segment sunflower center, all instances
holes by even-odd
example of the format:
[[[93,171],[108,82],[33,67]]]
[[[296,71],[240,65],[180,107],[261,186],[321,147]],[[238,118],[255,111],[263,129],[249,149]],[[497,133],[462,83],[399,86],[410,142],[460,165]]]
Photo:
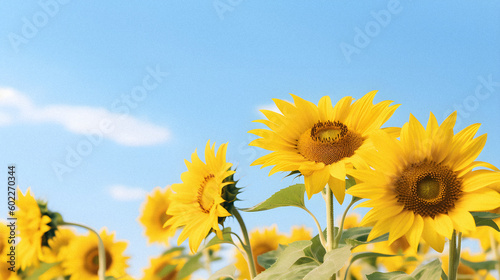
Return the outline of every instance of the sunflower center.
[[[160,224],[163,230],[163,226],[171,217],[172,219],[172,216],[167,214],[166,211],[168,210],[165,210],[160,213],[159,218]]]
[[[177,279],[178,270],[174,268],[172,271],[162,277],[161,280],[173,280]],[[162,273],[162,269],[163,271],[167,266],[171,265],[171,263],[165,262],[155,270],[154,274],[158,276]]]
[[[201,210],[205,213],[209,213],[211,208],[214,204],[215,198],[219,195],[217,182],[215,180],[215,174],[210,174],[205,177],[198,190],[197,201],[199,205]]]
[[[405,252],[410,246],[410,245],[406,239],[405,237],[401,237],[396,240],[389,246],[393,253],[397,254]]]
[[[84,266],[87,271],[91,274],[97,275],[99,267],[99,261],[98,248],[96,247],[88,251],[86,255],[85,256],[85,261]],[[106,270],[108,270],[112,263],[112,258],[110,253],[106,250],[105,252],[106,264]]]
[[[362,145],[364,140],[362,136],[348,129],[347,126],[340,122],[325,121],[327,122],[318,122],[310,129],[306,131],[299,137],[297,145],[298,152],[308,160],[318,162],[322,162],[325,164],[331,164],[339,161],[344,158],[352,156],[358,148]]]
[[[448,214],[448,211],[454,208],[456,201],[462,196],[462,182],[452,170],[445,166],[432,161],[424,160],[424,161],[407,166],[402,172],[395,182],[395,190],[398,201],[404,205],[404,209],[411,211],[422,216],[429,216],[433,218],[439,214]]]

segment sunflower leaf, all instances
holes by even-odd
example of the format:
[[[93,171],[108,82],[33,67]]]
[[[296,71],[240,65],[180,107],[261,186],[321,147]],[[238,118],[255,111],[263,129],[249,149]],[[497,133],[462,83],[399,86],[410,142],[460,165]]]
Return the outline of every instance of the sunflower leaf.
[[[389,257],[398,256],[396,255],[391,255],[378,253],[370,252],[365,252],[363,253],[357,253],[353,255],[347,268],[345,274],[345,278],[347,278],[348,273],[351,266],[355,261],[364,258],[373,258],[374,261],[377,257]],[[353,248],[355,247],[354,245]]]
[[[178,280],[183,279],[190,275],[201,268],[205,266],[200,262],[200,258],[204,255],[202,255],[201,250],[200,252],[194,255],[190,256],[186,263],[184,264],[177,274],[177,278]]]
[[[217,235],[213,237],[210,241],[206,243],[204,247],[200,249],[200,251],[211,246],[224,243],[232,244],[234,245],[235,244],[231,236],[231,229],[230,227],[226,227],[222,230],[222,234],[223,238],[221,239],[219,239]]]
[[[500,233],[500,229],[493,219],[500,218],[500,214],[485,212],[471,212],[472,215],[475,221],[476,226],[488,226],[494,229]]]
[[[348,260],[351,255],[351,246],[343,246],[345,247],[338,248],[326,253],[325,255],[325,259],[324,263],[314,269],[307,274],[304,278],[304,280],[327,279],[340,270]]]
[[[316,266],[315,262],[311,263],[307,263],[299,265],[294,265],[298,260],[305,256],[304,250],[311,246],[312,242],[308,240],[303,241],[298,241],[291,243],[279,254],[277,259],[275,263],[270,267],[266,270],[259,274],[254,280],[259,280],[300,279]]]
[[[249,212],[254,212],[268,210],[280,207],[293,206],[301,208],[305,208],[304,198],[305,188],[305,184],[296,184],[280,190],[271,196],[271,197],[264,201],[252,207],[248,208],[241,209],[242,211]]]
[[[220,278],[227,279],[235,279],[236,270],[237,270],[235,266],[233,265],[229,265],[217,271],[212,275],[210,276],[208,280],[219,280]]]
[[[441,276],[442,272],[442,268],[441,263],[439,259],[435,259],[434,261],[418,267],[413,271],[411,275],[414,279],[418,280],[420,279],[424,280],[429,279],[439,279]]]
[[[257,260],[258,264],[262,266],[263,268],[267,269],[273,265],[276,261],[278,257],[287,246],[282,245],[280,244],[278,248],[278,249],[271,251],[265,253],[258,256],[257,255]]]
[[[491,261],[473,262],[469,261],[462,258],[461,258],[460,262],[476,271],[481,270],[486,270],[490,271],[491,270],[495,270],[496,268],[497,261]]]
[[[375,272],[366,276],[368,280],[416,280],[415,278],[400,271],[396,271],[396,272],[383,273],[379,272]]]
[[[306,255],[311,257],[317,260],[321,263],[323,263],[324,256],[326,252],[325,248],[322,245],[318,233],[318,235],[317,235],[311,239],[312,243],[310,247],[306,249]],[[327,229],[326,231],[326,228],[323,232],[323,236],[326,236]]]

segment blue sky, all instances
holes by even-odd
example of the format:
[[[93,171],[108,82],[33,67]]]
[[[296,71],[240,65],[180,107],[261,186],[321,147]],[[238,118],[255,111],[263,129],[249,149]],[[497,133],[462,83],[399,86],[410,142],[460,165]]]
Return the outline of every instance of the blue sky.
[[[49,208],[61,212],[66,220],[84,223],[96,228],[106,227],[117,232],[117,238],[129,240],[130,273],[139,276],[149,257],[161,251],[159,247],[148,247],[141,227],[136,221],[144,194],[154,188],[180,182],[180,174],[186,170],[184,162],[197,147],[201,152],[209,139],[219,144],[228,142],[228,160],[238,166],[239,185],[245,187],[240,207],[250,207],[291,183],[279,174],[267,177],[269,169],[250,168],[250,163],[266,152],[246,145],[255,137],[246,132],[260,126],[252,121],[263,117],[257,109],[272,106],[272,98],[291,100],[290,92],[315,103],[326,94],[335,101],[347,95],[359,98],[371,90],[379,90],[375,101],[390,100],[401,105],[387,125],[402,126],[411,113],[425,123],[431,110],[441,122],[453,110],[458,110],[457,131],[472,123],[482,123],[480,133],[488,133],[488,141],[479,159],[500,166],[498,143],[500,139],[500,3],[496,1],[314,1],[173,1],[127,2],[48,0],[22,2],[9,0],[0,2],[0,128],[3,134],[0,155],[3,166],[17,165],[19,186],[24,190],[30,186],[36,196],[49,200]],[[265,213],[249,213],[244,216],[250,228],[278,224],[281,231],[288,232],[291,225],[304,224],[313,228],[313,221],[298,209],[278,209]],[[307,204],[324,222],[324,205],[316,196]]]

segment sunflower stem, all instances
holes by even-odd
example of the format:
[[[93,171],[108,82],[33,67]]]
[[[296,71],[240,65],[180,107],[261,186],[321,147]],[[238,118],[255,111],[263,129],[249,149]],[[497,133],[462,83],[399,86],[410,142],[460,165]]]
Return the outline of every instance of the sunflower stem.
[[[249,266],[250,278],[252,279],[257,276],[256,268],[253,256],[253,254],[247,229],[245,224],[239,212],[236,208],[233,208],[233,209],[232,213],[237,220],[241,228],[245,242],[245,244],[243,244],[244,249],[247,255],[248,264]]]
[[[461,244],[461,240],[462,234],[461,232],[457,234],[456,230],[453,231],[452,239],[450,240],[449,249],[449,280],[457,280],[458,267],[460,262]]]
[[[60,225],[63,225],[74,226],[83,228],[93,233],[97,236],[98,240],[98,249],[99,267],[98,274],[99,280],[105,280],[106,262],[105,252],[105,248],[102,240],[98,232],[91,228],[87,226],[81,224],[75,223],[64,222]]]
[[[326,252],[332,251],[335,247],[335,238],[334,217],[334,210],[333,197],[333,193],[329,186],[327,186],[326,189],[326,195],[325,202],[326,200],[327,218],[327,241]],[[331,280],[335,280],[336,278],[336,274],[333,274],[330,279]]]
[[[353,206],[356,201],[353,197],[350,203],[345,210],[342,216],[338,234],[337,235],[335,238],[334,243],[334,248],[337,248],[341,238],[344,226],[344,222],[348,212],[352,206]]]

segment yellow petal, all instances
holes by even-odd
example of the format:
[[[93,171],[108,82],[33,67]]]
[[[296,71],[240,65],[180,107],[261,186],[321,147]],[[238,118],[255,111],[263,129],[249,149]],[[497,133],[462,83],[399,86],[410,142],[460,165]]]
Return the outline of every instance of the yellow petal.
[[[437,232],[435,228],[435,224],[434,220],[430,217],[423,217],[424,223],[424,228],[422,234],[423,239],[435,250],[438,252],[442,252],[444,248],[445,240],[445,238],[439,234]]]
[[[314,172],[310,175],[304,175],[306,191],[309,199],[315,194],[321,192],[324,188],[326,184],[327,184],[330,177],[329,168],[324,168],[322,169]]]
[[[391,222],[392,224],[390,229],[389,242],[391,244],[399,238],[404,235],[405,235],[408,230],[412,227],[415,215],[413,212],[409,211],[404,211],[399,214],[393,217],[392,221]]]
[[[328,184],[339,204],[342,204],[344,200],[345,194],[345,180],[340,180],[333,177],[330,177]]]
[[[434,220],[436,228],[436,231],[440,234],[449,239],[451,239],[453,232],[453,223],[449,216],[444,214],[440,214],[436,216],[435,216]]]
[[[412,248],[416,251],[418,248],[419,243],[421,239],[424,226],[424,222],[422,217],[419,215],[414,215],[414,220],[410,230],[405,235],[408,242]]]

